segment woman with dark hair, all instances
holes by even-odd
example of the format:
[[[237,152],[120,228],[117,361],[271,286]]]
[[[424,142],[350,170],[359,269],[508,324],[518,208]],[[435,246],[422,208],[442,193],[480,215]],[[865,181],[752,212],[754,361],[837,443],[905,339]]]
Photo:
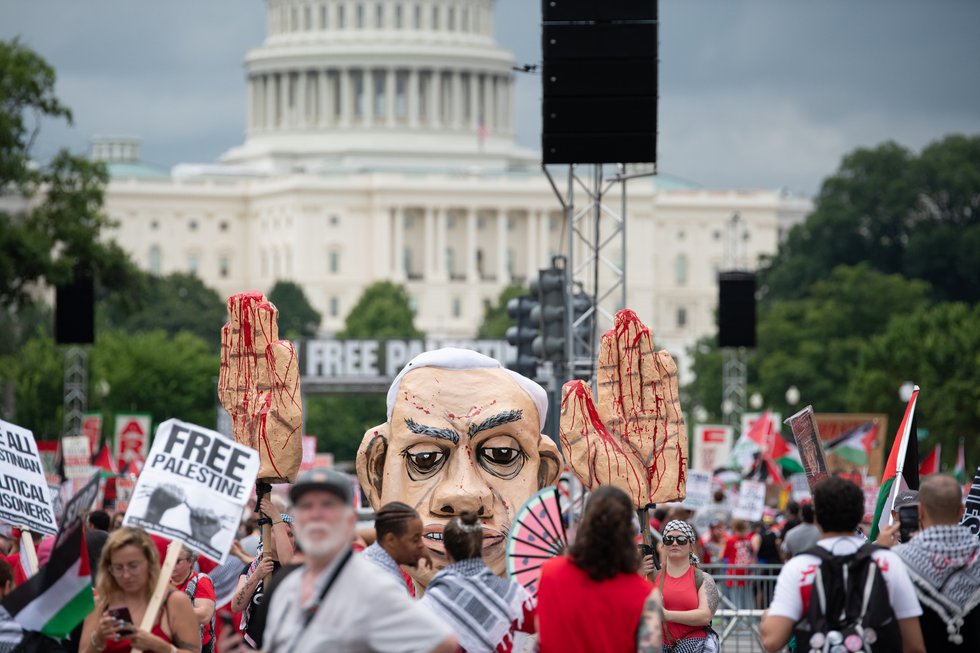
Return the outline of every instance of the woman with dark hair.
[[[541,653],[565,652],[576,653],[660,653],[662,639],[657,591],[650,582],[638,574],[639,552],[635,544],[634,509],[632,502],[624,492],[611,486],[603,486],[591,493],[575,540],[567,553],[544,562],[537,599],[537,611]]]
[[[443,535],[446,556],[450,564],[438,572],[431,580],[422,601],[452,627],[461,649],[467,653],[504,653],[514,650],[522,650],[521,633],[534,633],[533,599],[520,585],[511,580],[498,577],[487,567],[482,558],[483,540],[483,528],[475,512],[466,511],[446,523]]]
[[[110,535],[103,548],[98,567],[95,610],[84,620],[80,641],[80,650],[84,653],[102,652],[125,653],[134,648],[157,653],[200,652],[201,633],[189,598],[182,592],[170,590],[164,599],[162,607],[150,632],[139,628],[160,575],[159,553],[152,539],[140,529],[122,527]]]

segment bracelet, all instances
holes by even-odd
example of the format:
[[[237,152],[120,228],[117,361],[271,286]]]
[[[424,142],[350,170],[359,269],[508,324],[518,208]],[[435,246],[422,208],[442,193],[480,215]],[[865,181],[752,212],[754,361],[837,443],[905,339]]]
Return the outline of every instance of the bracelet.
[[[92,647],[97,651],[104,651],[106,644],[104,643],[100,647],[96,642],[96,632],[92,632],[90,638]]]

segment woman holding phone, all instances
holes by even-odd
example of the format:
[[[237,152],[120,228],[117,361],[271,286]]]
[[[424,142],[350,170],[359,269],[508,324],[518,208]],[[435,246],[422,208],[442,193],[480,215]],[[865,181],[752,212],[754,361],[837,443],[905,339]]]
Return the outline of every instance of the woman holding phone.
[[[200,653],[200,631],[190,600],[184,592],[175,591],[168,586],[168,592],[152,629],[148,632],[137,626],[142,620],[160,576],[159,554],[151,538],[140,529],[120,528],[112,533],[105,543],[99,563],[99,570],[96,588],[96,609],[85,619],[80,640],[80,652],[85,653],[126,653],[134,648],[156,653]]]

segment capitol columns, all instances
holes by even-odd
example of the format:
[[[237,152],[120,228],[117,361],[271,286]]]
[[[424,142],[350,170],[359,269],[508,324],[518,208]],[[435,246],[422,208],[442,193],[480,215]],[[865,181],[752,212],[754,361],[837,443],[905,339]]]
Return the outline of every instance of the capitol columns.
[[[482,110],[482,116],[487,132],[492,136],[496,136],[492,123],[492,107],[491,76],[489,72],[485,72],[481,77],[483,103]]]
[[[447,228],[448,210],[440,208],[434,208],[433,211],[435,219],[435,267],[436,279],[440,281],[444,281],[448,279],[449,273],[447,263]]]
[[[465,251],[464,260],[466,280],[472,289],[472,284],[480,281],[477,268],[477,240],[476,236],[477,226],[477,217],[474,209],[468,207],[464,209],[465,231]]]
[[[434,209],[430,207],[426,207],[423,211],[423,251],[424,253],[423,260],[422,272],[424,281],[431,281],[436,277],[437,254],[433,251],[436,247],[435,236],[435,216]]]
[[[479,104],[478,73],[472,72],[468,74],[469,86],[469,103],[470,113],[469,128],[474,131],[478,130],[481,111],[478,105]]]
[[[352,121],[351,119],[353,112],[353,86],[351,78],[351,70],[346,68],[339,70],[340,102],[339,127],[349,127]]]
[[[452,92],[451,113],[451,124],[452,128],[457,129],[461,128],[463,124],[462,99],[462,73],[459,69],[451,71],[451,86]]]
[[[428,112],[427,118],[430,127],[435,128],[439,127],[439,123],[441,112],[441,94],[440,90],[441,80],[441,72],[434,67],[431,71],[429,87],[427,89],[429,93]]]
[[[321,127],[326,127],[330,125],[332,116],[332,110],[331,99],[328,87],[330,81],[328,73],[326,69],[320,69],[318,73],[318,109],[317,124]]]
[[[418,126],[420,117],[419,104],[419,72],[417,68],[413,67],[409,69],[406,85],[406,97],[407,119],[408,125],[413,128]]]
[[[265,73],[263,76],[263,86],[265,106],[264,127],[268,130],[274,129],[276,125],[276,105],[275,78],[272,73]]]
[[[539,247],[538,242],[540,229],[539,224],[541,217],[541,213],[540,209],[529,210],[526,211],[525,235],[526,241],[525,247],[526,261],[526,275],[528,279],[532,279],[533,272],[539,268],[537,256]]]
[[[391,226],[392,242],[391,257],[390,261],[391,267],[391,278],[397,283],[403,283],[406,277],[404,249],[404,219],[403,210],[394,207],[389,210],[389,218]]]
[[[296,82],[298,86],[296,94],[296,99],[294,109],[294,123],[297,128],[305,128],[307,121],[307,89],[308,75],[306,69],[302,69],[296,73]]]
[[[386,79],[385,94],[385,123],[387,127],[394,127],[395,123],[395,119],[397,80],[397,69],[392,67],[385,70]]]
[[[369,67],[365,67],[362,73],[362,91],[364,102],[362,120],[363,124],[369,126],[374,123],[375,97],[375,71]]]
[[[290,126],[288,107],[289,86],[290,80],[290,73],[287,71],[278,74],[279,83],[277,90],[279,110],[278,115],[278,122],[279,126],[286,127]]]
[[[509,214],[507,209],[498,209],[496,218],[497,236],[497,250],[496,254],[497,262],[497,283],[509,282],[510,276],[507,261],[507,244]]]

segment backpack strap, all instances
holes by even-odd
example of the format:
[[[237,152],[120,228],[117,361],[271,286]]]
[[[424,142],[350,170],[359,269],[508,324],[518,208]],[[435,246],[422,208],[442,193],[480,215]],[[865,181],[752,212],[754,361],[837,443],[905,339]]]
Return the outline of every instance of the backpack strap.
[[[704,578],[704,573],[699,567],[694,567],[694,571],[695,589],[699,592],[703,584]]]

